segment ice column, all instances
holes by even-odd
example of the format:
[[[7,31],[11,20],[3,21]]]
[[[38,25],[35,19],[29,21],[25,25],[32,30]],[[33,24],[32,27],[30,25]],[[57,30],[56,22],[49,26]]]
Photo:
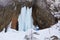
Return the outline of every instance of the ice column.
[[[27,31],[28,29],[32,29],[33,28],[33,24],[32,20],[33,22],[32,17],[32,8],[27,7],[26,9],[26,6],[24,6],[21,10],[21,14],[19,16],[19,20],[18,18],[19,24],[19,31]]]

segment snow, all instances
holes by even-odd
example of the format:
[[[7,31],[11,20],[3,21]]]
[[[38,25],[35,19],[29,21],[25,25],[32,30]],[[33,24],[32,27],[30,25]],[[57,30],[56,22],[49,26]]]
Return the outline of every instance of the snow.
[[[50,37],[54,35],[58,37],[59,39],[60,37],[60,31],[59,30],[60,26],[60,22],[59,20],[57,24],[56,22],[56,24],[51,26],[51,27],[46,29],[40,30],[37,31],[36,28],[35,29],[33,23],[32,25],[33,21],[31,15],[33,14],[31,12],[32,8],[28,9],[30,8],[26,7],[28,8],[24,7],[21,9],[21,14],[19,16],[19,20],[18,18],[19,24],[19,31],[17,31],[13,29],[9,28],[11,27],[11,21],[9,25],[8,24],[8,29],[6,33],[4,32],[5,28],[1,33],[0,31],[0,40],[52,40]],[[37,28],[38,28],[38,27],[37,26]]]
[[[8,32],[6,34],[3,29],[3,32],[0,33],[0,40],[23,40],[23,39],[25,35],[24,33],[26,32],[20,31],[22,32],[15,31],[17,30],[11,29],[9,26],[8,28]],[[11,23],[8,25],[11,26]]]
[[[53,40],[51,39],[51,36],[54,36],[54,35],[57,36],[58,38],[60,38],[60,31],[59,31],[59,28],[60,28],[59,24],[60,25],[60,21],[58,21],[58,23],[54,25],[51,26],[51,28],[48,28],[43,30],[39,30],[40,31],[32,30],[27,32],[28,34],[26,34],[31,40],[35,39],[34,40],[37,39],[37,40]],[[31,36],[32,37],[32,39],[29,36]],[[59,27],[57,27],[58,25]],[[31,33],[30,33],[31,32]],[[31,35],[32,35],[32,36]]]
[[[54,0],[56,1],[52,0],[47,0],[47,4],[49,4],[51,6],[49,7],[52,14],[53,15],[55,15],[53,16],[59,19],[60,17],[60,0]]]

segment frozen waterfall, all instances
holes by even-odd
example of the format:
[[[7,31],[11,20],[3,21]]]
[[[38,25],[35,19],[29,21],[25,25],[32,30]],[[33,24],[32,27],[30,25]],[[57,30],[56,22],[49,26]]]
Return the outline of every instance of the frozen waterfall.
[[[19,24],[18,22],[19,26],[19,31],[27,31],[29,29],[35,28],[33,26],[32,13],[32,8],[27,7],[26,9],[26,6],[24,6],[23,8],[22,6],[21,13],[19,16],[18,20]]]

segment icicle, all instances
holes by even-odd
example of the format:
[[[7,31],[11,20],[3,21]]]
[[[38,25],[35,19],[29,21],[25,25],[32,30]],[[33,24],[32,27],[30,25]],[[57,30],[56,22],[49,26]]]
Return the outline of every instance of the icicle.
[[[32,15],[32,8],[27,7],[26,9],[26,6],[21,9],[21,13],[18,20],[19,22],[19,31],[26,31],[33,28],[33,24]]]
[[[18,19],[19,23],[18,27],[19,25],[19,31],[23,31],[25,19],[26,7],[23,7],[21,10],[21,14],[20,14]]]

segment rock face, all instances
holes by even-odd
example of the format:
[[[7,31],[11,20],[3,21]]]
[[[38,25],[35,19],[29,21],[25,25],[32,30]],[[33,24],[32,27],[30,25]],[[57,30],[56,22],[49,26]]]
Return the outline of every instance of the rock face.
[[[11,19],[14,22],[12,24],[13,27],[12,28],[16,27],[14,25],[17,22],[18,16],[20,14],[20,10],[21,10],[21,5],[20,5],[21,3],[20,2],[15,2],[15,6],[14,3],[10,5],[4,7],[2,5],[0,6],[0,14],[1,16],[0,16],[0,31],[2,31],[4,27],[6,29],[5,32],[6,32],[7,29],[7,26],[11,22]],[[14,20],[14,21],[13,20]],[[15,23],[14,23],[15,22]]]
[[[13,16],[12,19],[12,21],[11,28],[15,29],[19,26],[17,26],[18,18]]]
[[[18,27],[18,17],[20,13],[21,9],[21,3],[20,2],[16,2],[16,7],[15,5],[16,9],[13,13],[12,19],[11,20],[12,22],[11,27],[12,29],[16,29],[17,31]]]
[[[50,37],[50,39],[55,40],[60,40],[60,38],[54,35]]]
[[[16,26],[18,22],[17,20],[20,13],[21,9],[22,6],[31,7],[32,7],[33,11],[32,9],[32,15],[34,22],[35,27],[37,24],[41,30],[42,29],[47,28],[56,23],[55,17],[48,11],[46,7],[46,3],[45,0],[12,0],[14,1],[10,0],[11,1],[7,0],[9,1],[5,0],[7,1],[5,5],[4,4],[5,1],[0,0],[0,31],[2,31],[4,27],[6,29],[5,32],[7,31],[7,26],[12,20],[12,24],[11,28],[16,29],[17,27]]]
[[[45,1],[43,0],[43,2],[42,3],[40,3],[42,0],[37,0],[34,4],[32,8],[32,17],[33,17],[33,21],[35,21],[33,23],[35,26],[38,25],[39,29],[45,29],[45,28],[49,28],[51,25],[54,25],[55,23],[57,23],[57,19],[46,9],[46,4],[44,3]],[[39,1],[40,1],[40,2]],[[43,4],[43,5],[42,5]],[[45,6],[44,5],[45,5]]]

